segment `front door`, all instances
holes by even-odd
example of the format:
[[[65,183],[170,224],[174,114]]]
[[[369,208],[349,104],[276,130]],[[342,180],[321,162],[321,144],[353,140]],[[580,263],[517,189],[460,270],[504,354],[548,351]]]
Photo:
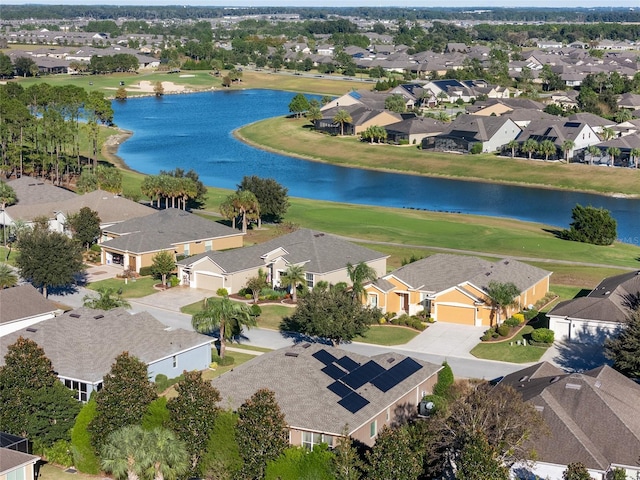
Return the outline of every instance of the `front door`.
[[[131,271],[138,272],[138,270],[136,266],[136,257],[131,255],[129,257],[129,268]]]

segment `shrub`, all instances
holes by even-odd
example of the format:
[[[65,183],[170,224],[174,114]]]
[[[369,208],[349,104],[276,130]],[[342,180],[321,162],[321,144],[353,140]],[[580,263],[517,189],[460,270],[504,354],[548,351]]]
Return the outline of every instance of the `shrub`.
[[[407,139],[401,139],[398,141],[398,145],[407,145],[409,144],[409,140]]]
[[[78,415],[71,434],[71,449],[73,457],[73,463],[77,470],[81,472],[96,475],[100,472],[100,462],[93,448],[91,441],[91,436],[87,427],[96,414],[96,404],[94,396],[90,400],[82,409]]]
[[[524,321],[524,316],[521,314],[514,314],[513,316],[504,321],[504,325],[506,325],[510,327],[517,327],[521,325]]]
[[[176,276],[171,276],[169,279],[168,284],[169,282],[170,287],[175,287],[179,285],[180,281]]]
[[[47,461],[47,462],[66,467],[73,465],[73,456],[71,452],[71,446],[69,442],[65,440],[58,440],[50,447],[45,447],[43,450],[43,454]]]
[[[228,290],[224,288],[220,288],[216,290],[216,295],[221,296],[219,297],[224,297],[228,296]]]
[[[169,420],[169,412],[167,408],[167,398],[163,396],[160,396],[149,404],[145,413],[141,421],[141,425],[144,430],[152,430],[158,427],[164,427]]]
[[[224,358],[222,358],[218,355],[216,353],[212,353],[212,362],[216,362],[219,366],[227,366],[232,365],[235,363],[235,359],[231,356],[227,355],[226,354]]]
[[[183,375],[170,379],[166,375],[162,374],[158,374],[155,379],[156,389],[158,392],[162,392],[183,379]]]
[[[252,304],[250,308],[251,315],[255,317],[259,317],[261,315],[262,311],[261,307],[259,305],[255,304]]]
[[[139,272],[140,274],[140,276],[149,276],[153,275],[151,266],[144,266],[146,267],[141,267]]]
[[[101,249],[100,245],[96,244],[92,244],[90,248],[90,249],[92,252],[101,253]]]
[[[534,309],[529,309],[531,310],[526,310],[524,313],[524,317],[526,321],[529,321],[538,316],[538,310]]]
[[[497,330],[498,335],[502,337],[505,337],[509,335],[511,329],[510,326],[504,323],[498,327]]]
[[[519,325],[525,322],[525,317],[523,313],[516,313],[511,317],[517,319],[519,323]]]
[[[247,294],[244,295],[244,298],[248,300],[252,300],[253,298],[252,294],[247,293]],[[265,298],[263,297],[259,297],[259,300],[263,300]]]
[[[540,328],[534,330],[531,334],[532,339],[536,342],[549,344],[553,343],[554,339],[554,331],[547,328]]]
[[[430,413],[434,414],[438,412],[438,411],[442,411],[446,408],[447,402],[446,398],[434,394],[432,395],[427,395],[423,397],[422,401],[429,402],[433,402],[433,408]]]
[[[495,329],[492,327],[484,332],[483,336],[481,338],[482,341],[488,341],[492,339],[495,332]]]
[[[437,381],[433,389],[433,394],[442,397],[447,397],[451,386],[454,382],[454,375],[451,368],[446,360],[442,365],[444,367],[437,373]]]
[[[238,296],[243,297],[245,297],[248,293],[249,295],[252,293],[245,288],[241,288],[238,292]]]
[[[471,154],[478,154],[482,153],[482,143],[474,143],[470,151]]]

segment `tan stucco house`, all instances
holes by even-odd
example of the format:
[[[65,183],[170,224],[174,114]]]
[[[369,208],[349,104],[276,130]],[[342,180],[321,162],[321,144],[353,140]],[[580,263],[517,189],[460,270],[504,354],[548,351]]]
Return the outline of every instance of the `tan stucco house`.
[[[223,250],[243,246],[243,233],[239,231],[179,209],[169,208],[143,217],[134,219],[104,228],[101,245],[103,264],[119,265],[137,272],[143,267],[152,265],[154,256],[161,251],[168,251],[178,255],[188,256],[216,250]]]
[[[248,279],[256,276],[261,268],[266,273],[268,282],[275,287],[280,287],[280,275],[291,265],[301,265],[305,271],[307,287],[311,288],[321,281],[325,281],[331,284],[342,282],[351,283],[346,267],[349,262],[354,265],[364,262],[374,269],[380,275],[386,274],[386,260],[388,256],[325,233],[308,229],[301,229],[258,245],[220,252],[211,251],[178,261],[178,277],[183,285],[215,291],[220,288],[225,288],[230,294],[237,293],[240,289],[245,287]]]
[[[490,326],[495,324],[494,313],[490,304],[487,300],[486,289],[491,281],[502,283],[513,282],[521,292],[517,299],[517,305],[507,309],[507,316],[536,303],[549,291],[549,280],[551,272],[510,259],[492,262],[476,257],[446,254],[436,254],[404,266],[382,277],[375,282],[366,286],[367,295],[365,300],[369,306],[375,306],[386,312],[415,314],[424,311],[436,321],[478,326]]]
[[[348,425],[348,434],[354,439],[372,447],[383,426],[392,424],[400,418],[408,418],[418,414],[418,405],[424,396],[431,393],[441,366],[392,352],[369,357],[321,344],[304,343],[265,353],[211,381],[221,394],[222,404],[235,410],[260,389],[265,388],[272,391],[289,427],[289,441],[291,445],[303,446],[311,449],[322,442],[335,447],[336,438],[342,435],[344,427]]]

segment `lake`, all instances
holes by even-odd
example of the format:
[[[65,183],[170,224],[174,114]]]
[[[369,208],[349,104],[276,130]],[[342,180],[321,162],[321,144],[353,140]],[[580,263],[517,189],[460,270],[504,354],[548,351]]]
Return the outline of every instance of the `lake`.
[[[289,189],[290,196],[358,204],[420,209],[512,218],[566,228],[571,221],[570,212],[576,203],[609,209],[618,223],[618,236],[622,242],[640,244],[640,200],[610,197],[584,193],[416,176],[341,167],[279,155],[251,147],[235,139],[231,132],[244,125],[267,118],[286,114],[294,93],[269,90],[239,90],[129,99],[125,102],[113,102],[115,124],[135,134],[120,146],[118,153],[131,168],[147,174],[156,174],[161,170],[171,170],[177,167],[196,170],[206,185],[234,190],[246,174],[273,178]]]

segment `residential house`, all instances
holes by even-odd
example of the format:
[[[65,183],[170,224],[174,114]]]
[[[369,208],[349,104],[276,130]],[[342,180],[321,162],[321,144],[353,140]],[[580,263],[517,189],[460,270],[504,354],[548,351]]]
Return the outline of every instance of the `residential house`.
[[[562,480],[568,464],[579,462],[584,464],[593,479],[602,480],[609,479],[612,469],[619,468],[625,472],[625,478],[640,478],[640,467],[637,454],[640,450],[640,419],[637,406],[640,402],[640,386],[606,365],[581,373],[568,373],[546,362],[542,362],[506,376],[499,383],[515,388],[522,396],[525,401],[533,405],[540,413],[549,429],[549,434],[530,441],[529,445],[536,451],[536,461],[512,466],[512,477],[521,479],[542,478],[552,480]]]
[[[337,106],[330,109],[322,110],[323,118],[315,122],[315,126],[316,130],[323,131],[332,134],[357,135],[361,133],[371,126],[384,126],[402,121],[403,115],[386,110],[378,110],[359,105],[351,105],[349,106]],[[340,110],[346,111],[351,118],[351,122],[347,122],[342,125],[334,121],[335,117]]]
[[[559,117],[554,121],[547,119],[533,121],[523,129],[522,133],[518,136],[517,140],[520,145],[530,139],[534,140],[539,143],[549,140],[556,146],[556,150],[555,154],[550,155],[548,159],[559,158],[563,158],[567,155],[569,160],[574,157],[575,152],[583,149],[591,145],[599,143],[599,138],[593,128],[578,119],[564,118]],[[565,141],[573,142],[572,148],[565,152]],[[527,155],[523,151],[522,155]]]
[[[43,321],[53,318],[57,313],[61,313],[60,309],[52,302],[44,297],[37,289],[30,284],[26,283],[25,284],[9,288],[0,289],[0,337],[16,331],[24,329]]]
[[[468,103],[477,96],[472,89],[472,85],[453,79],[446,80],[433,80],[427,83],[423,88],[430,91],[437,99],[453,103],[460,99],[466,103]]]
[[[426,117],[421,117],[413,116],[399,122],[384,126],[387,133],[387,141],[395,143],[400,143],[405,142],[411,145],[420,144],[425,137],[432,137],[442,133],[448,127],[447,123],[434,119]]]
[[[511,119],[498,116],[491,116],[487,117],[475,115],[464,114],[457,117],[441,134],[434,137],[425,138],[422,145],[423,149],[431,149],[466,153],[470,152],[474,145],[478,143],[482,145],[482,152],[493,152],[497,151],[520,134],[521,130]]]
[[[547,315],[549,319],[549,328],[553,330],[557,339],[563,339],[581,342],[601,342],[604,337],[615,334],[624,323],[630,313],[640,305],[640,273],[635,271],[606,278],[599,283],[588,295],[558,303]]]
[[[505,99],[492,98],[484,101],[477,101],[473,104],[466,107],[467,113],[476,115],[489,116],[495,115],[499,116],[506,113],[524,109],[541,111],[544,107],[542,104],[533,100],[523,98]]]
[[[636,94],[629,92],[621,94],[617,102],[619,108],[624,108],[632,110],[636,110],[640,108],[640,94]]]
[[[0,222],[8,226],[19,220],[31,225],[35,219],[43,216],[49,219],[49,227],[52,231],[65,232],[69,216],[78,212],[85,206],[98,213],[100,220],[100,227],[104,228],[124,221],[152,214],[156,210],[118,195],[100,190],[93,191],[82,195],[78,195],[65,189],[26,176],[7,182],[16,192],[17,202],[13,205],[7,207],[0,217]]]
[[[352,106],[361,106],[376,110],[384,110],[385,101],[389,96],[389,94],[385,92],[379,92],[361,89],[351,91],[346,94],[334,99],[323,106],[322,105],[321,111],[333,110],[337,108],[344,108]]]
[[[289,444],[311,449],[322,442],[335,447],[337,438],[344,434],[345,426],[350,437],[369,446],[374,444],[378,434],[384,426],[391,426],[417,415],[418,405],[424,396],[432,392],[440,366],[393,352],[369,357],[321,344],[304,343],[266,353],[239,366],[211,381],[221,394],[222,404],[235,410],[259,389],[266,388],[272,391],[289,427]]]
[[[599,148],[600,152],[597,156],[592,156],[587,152],[584,153],[585,162],[596,163],[605,164],[611,166],[637,167],[637,162],[640,161],[640,158],[634,158],[632,151],[640,149],[640,133],[635,133],[626,135],[594,145]],[[610,153],[609,148],[617,148],[621,152],[612,160]]]
[[[377,307],[384,312],[415,314],[423,311],[436,321],[478,326],[490,326],[495,324],[495,314],[487,295],[487,289],[490,282],[507,283],[514,283],[520,292],[516,300],[516,305],[507,309],[507,316],[529,307],[545,296],[549,289],[550,272],[510,259],[504,259],[497,262],[491,262],[475,257],[446,254],[435,254],[399,268],[366,286],[367,298],[362,300],[369,305]]]
[[[37,463],[40,461],[40,457],[12,449],[0,447],[0,480],[37,480]]]
[[[388,256],[325,233],[307,229],[300,229],[291,233],[257,245],[219,252],[208,252],[178,261],[178,276],[183,285],[215,291],[219,288],[224,288],[230,293],[236,293],[245,286],[248,279],[257,276],[260,270],[264,271],[270,284],[277,288],[281,285],[280,278],[289,265],[300,265],[305,269],[307,287],[311,288],[321,281],[336,284],[342,282],[351,283],[346,267],[348,263],[354,265],[364,262],[381,275],[386,274],[386,260]]]
[[[44,350],[59,378],[66,386],[76,392],[78,400],[87,402],[92,392],[101,390],[104,376],[108,374],[116,357],[126,351],[148,365],[149,379],[154,380],[159,373],[173,379],[186,370],[205,370],[211,362],[211,348],[212,338],[195,332],[167,327],[147,312],[132,314],[121,308],[106,311],[80,308],[0,338],[0,365],[3,364],[7,349],[21,337],[34,341]]]
[[[152,265],[154,256],[161,251],[168,251],[175,255],[188,256],[210,251],[241,247],[243,243],[243,232],[179,209],[170,208],[158,211],[150,215],[121,222],[103,229],[102,254],[102,263],[120,265],[133,271],[139,272],[140,268]]]
[[[616,126],[616,122],[612,120],[607,119],[594,114],[586,112],[571,114],[567,119],[573,122],[579,122],[583,123],[587,125],[594,131],[599,134],[601,134],[604,128],[610,128]]]

